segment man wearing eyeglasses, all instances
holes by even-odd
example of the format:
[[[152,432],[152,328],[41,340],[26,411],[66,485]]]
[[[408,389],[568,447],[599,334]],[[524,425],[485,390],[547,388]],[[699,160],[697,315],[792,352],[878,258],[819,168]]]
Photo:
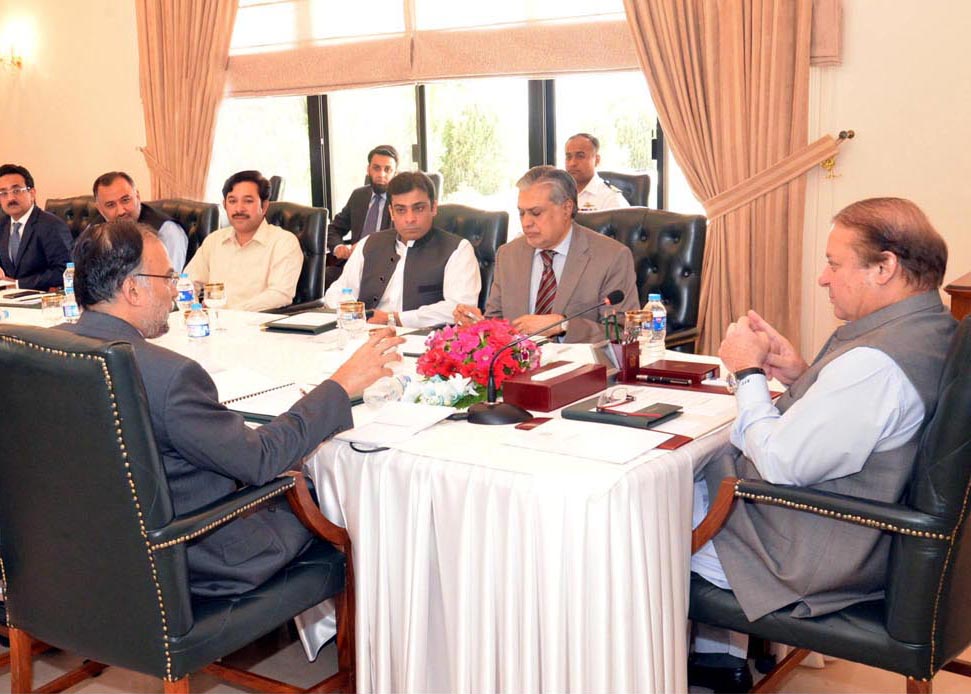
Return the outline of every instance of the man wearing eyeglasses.
[[[35,205],[34,179],[26,168],[12,164],[0,165],[0,206],[5,214],[0,220],[0,279],[16,280],[20,288],[45,290],[63,285],[63,274],[70,255],[68,243],[70,232],[65,223],[57,217],[42,210]]]

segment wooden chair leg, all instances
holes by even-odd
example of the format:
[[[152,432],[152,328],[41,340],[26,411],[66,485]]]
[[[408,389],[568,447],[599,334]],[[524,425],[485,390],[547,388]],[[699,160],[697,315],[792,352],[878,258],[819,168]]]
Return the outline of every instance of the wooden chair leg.
[[[808,649],[794,648],[777,666],[755,685],[751,691],[755,693],[775,692],[783,682],[786,679],[791,675],[791,671],[811,653]]]
[[[907,676],[906,681],[906,688],[907,694],[932,694],[932,680],[916,680]]]
[[[189,677],[187,676],[175,681],[163,680],[163,690],[165,694],[189,694]]]
[[[27,633],[13,627],[9,627],[11,667],[11,694],[21,694],[31,692],[33,676],[32,669],[32,648],[33,640]]]

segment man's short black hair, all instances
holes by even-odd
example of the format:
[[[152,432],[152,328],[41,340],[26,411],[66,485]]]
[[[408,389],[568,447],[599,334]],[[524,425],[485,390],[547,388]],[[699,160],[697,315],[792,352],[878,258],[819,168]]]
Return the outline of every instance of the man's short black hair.
[[[588,140],[592,145],[595,152],[599,152],[600,142],[598,138],[591,134],[583,132],[581,132],[573,135],[568,138],[567,141],[571,140],[575,138],[583,138]]]
[[[391,145],[379,145],[369,151],[367,158],[369,165],[374,155],[381,155],[391,157],[397,166],[399,160],[399,156],[396,148]]]
[[[123,219],[89,226],[77,239],[72,255],[75,265],[75,280],[74,289],[77,303],[85,308],[114,299],[126,279],[141,267],[145,237],[155,235],[150,226]]]
[[[223,200],[227,197],[230,191],[240,182],[252,182],[257,185],[260,199],[262,203],[268,202],[270,195],[270,182],[257,170],[246,170],[235,173],[227,179],[222,188]]]
[[[0,176],[15,174],[22,176],[24,179],[26,187],[32,189],[35,187],[33,178],[29,171],[25,167],[14,164],[3,164],[0,168]]]
[[[401,195],[416,190],[421,190],[427,193],[429,199],[432,203],[436,202],[437,193],[434,183],[424,172],[418,171],[405,171],[399,173],[392,178],[388,185],[388,192],[389,200],[393,200],[394,195]]]
[[[97,192],[100,187],[106,187],[110,186],[119,178],[123,179],[135,190],[135,183],[131,176],[122,171],[112,171],[103,174],[96,178],[92,187],[92,194],[97,198]]]

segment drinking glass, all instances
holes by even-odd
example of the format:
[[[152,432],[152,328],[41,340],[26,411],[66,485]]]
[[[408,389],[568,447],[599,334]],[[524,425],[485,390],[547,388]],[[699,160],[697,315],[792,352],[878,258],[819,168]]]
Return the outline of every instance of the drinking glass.
[[[63,299],[63,294],[57,293],[52,293],[41,297],[41,314],[44,321],[50,325],[54,325],[63,321],[64,315],[61,307],[61,303]]]
[[[210,330],[224,330],[219,320],[218,313],[218,309],[225,307],[227,300],[224,283],[218,282],[204,284],[204,290],[205,304],[206,308],[211,309],[210,326]]]
[[[339,304],[337,312],[339,328],[346,330],[351,338],[361,337],[367,328],[364,302],[358,301],[346,301]]]

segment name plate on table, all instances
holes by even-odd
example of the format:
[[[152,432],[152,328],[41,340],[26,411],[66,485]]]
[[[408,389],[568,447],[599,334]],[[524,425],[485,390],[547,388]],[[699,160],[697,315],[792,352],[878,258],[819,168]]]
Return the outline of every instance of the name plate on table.
[[[606,367],[599,364],[579,364],[563,361],[557,361],[543,367],[513,377],[503,382],[502,390],[504,402],[514,404],[529,410],[546,412],[554,410],[603,390],[606,386]]]

